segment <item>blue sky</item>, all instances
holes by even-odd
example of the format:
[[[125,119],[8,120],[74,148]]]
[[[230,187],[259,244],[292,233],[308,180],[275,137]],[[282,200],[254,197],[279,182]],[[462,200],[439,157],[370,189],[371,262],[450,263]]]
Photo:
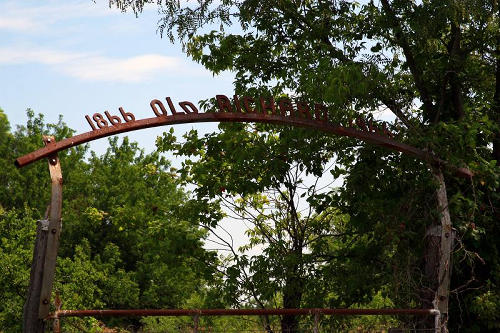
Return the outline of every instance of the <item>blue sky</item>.
[[[147,8],[138,18],[132,13],[121,13],[118,9],[109,9],[107,0],[68,0],[24,1],[0,0],[0,107],[5,111],[13,128],[17,125],[26,123],[26,109],[31,108],[37,113],[43,113],[47,122],[57,122],[59,115],[63,115],[65,122],[78,133],[90,131],[84,116],[108,110],[112,114],[118,114],[119,107],[134,113],[137,119],[154,117],[148,103],[153,99],[163,99],[169,95],[176,102],[187,100],[194,102],[221,94],[231,95],[233,91],[233,74],[225,73],[215,77],[201,66],[186,58],[179,43],[173,44],[166,38],[162,39],[156,32],[159,17],[155,7]],[[154,149],[155,138],[169,128],[162,127],[126,133],[148,152]],[[225,226],[230,232],[238,246],[243,244],[246,238],[244,224],[226,221]],[[217,129],[217,124],[195,124],[177,125],[173,128],[178,136],[192,128],[196,128],[200,133]],[[91,149],[102,154],[108,146],[106,138],[91,142]],[[174,160],[173,165],[178,167],[179,161]]]
[[[91,130],[83,116],[108,110],[114,115],[120,106],[134,113],[138,119],[154,116],[148,104],[154,98],[163,99],[170,95],[174,101],[188,100],[194,102],[221,94],[231,94],[233,90],[233,74],[225,73],[215,77],[200,65],[191,61],[183,54],[179,43],[173,44],[166,38],[162,39],[157,32],[158,13],[155,6],[148,7],[138,18],[132,13],[123,13],[116,9],[110,9],[106,0],[75,0],[23,1],[1,0],[0,5],[0,106],[6,113],[13,128],[26,122],[26,108],[32,108],[35,112],[44,114],[47,122],[56,122],[61,113],[70,127],[81,133]],[[154,139],[167,128],[156,128],[126,134],[148,150],[154,148]],[[175,129],[178,136],[191,127],[205,132],[216,128],[216,124],[177,125]],[[104,138],[91,144],[92,149],[102,153],[107,146]]]
[[[233,76],[230,72],[214,76],[200,65],[186,58],[179,43],[173,44],[166,38],[162,38],[156,33],[159,16],[155,7],[147,8],[138,18],[132,13],[122,13],[116,9],[109,9],[107,0],[72,0],[24,1],[0,0],[0,106],[6,113],[13,129],[17,125],[26,123],[26,108],[32,108],[35,112],[44,114],[47,122],[57,122],[59,115],[63,115],[65,122],[78,133],[90,131],[84,116],[109,110],[111,114],[118,114],[119,107],[134,113],[137,119],[154,117],[148,102],[155,98],[160,99],[170,96],[176,102],[187,100],[194,102],[221,94],[233,94]],[[154,149],[155,138],[169,128],[161,127],[126,133],[148,152]],[[201,133],[217,129],[217,123],[174,125],[175,133],[179,136],[194,127]],[[242,245],[246,239],[244,232],[246,228],[244,224],[226,221],[226,228],[230,231],[238,245]],[[108,146],[106,138],[91,142],[91,149],[102,154]],[[173,165],[177,167],[181,161],[173,159]],[[208,243],[209,249],[214,244]]]

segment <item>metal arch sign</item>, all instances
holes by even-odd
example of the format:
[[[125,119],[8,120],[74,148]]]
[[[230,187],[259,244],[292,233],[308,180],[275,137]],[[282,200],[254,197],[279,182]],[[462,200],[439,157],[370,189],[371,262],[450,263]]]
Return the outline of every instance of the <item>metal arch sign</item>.
[[[107,110],[103,114],[99,113],[84,116],[90,127],[91,131],[58,141],[16,159],[15,163],[17,167],[23,167],[43,158],[48,157],[62,150],[94,140],[117,134],[146,128],[187,123],[210,122],[249,122],[279,124],[314,129],[330,134],[352,137],[366,142],[408,154],[433,164],[444,165],[452,169],[458,175],[464,177],[471,177],[472,173],[468,169],[454,167],[430,153],[409,145],[394,140],[391,132],[387,130],[385,124],[366,120],[360,117],[343,125],[331,122],[328,118],[328,110],[325,105],[317,103],[313,105],[299,101],[293,104],[290,99],[286,98],[276,101],[272,98],[261,97],[256,99],[248,96],[239,97],[235,95],[232,99],[224,95],[216,95],[218,111],[201,113],[194,104],[188,101],[179,102],[177,109],[170,97],[166,97],[166,105],[156,98],[149,103],[155,117],[141,119],[137,119],[133,113],[127,112],[121,107],[119,109],[120,115],[111,115]]]
[[[44,221],[39,221],[35,243],[30,279],[26,302],[23,308],[23,331],[40,333],[44,331],[45,319],[49,318],[50,305],[61,229],[62,191],[63,180],[60,163],[56,152],[97,139],[117,134],[145,128],[185,123],[208,122],[256,122],[295,126],[314,129],[331,134],[350,137],[415,156],[435,166],[445,166],[453,170],[458,176],[471,177],[472,173],[466,169],[454,167],[431,153],[396,141],[383,123],[378,123],[360,118],[350,120],[344,125],[328,120],[328,108],[321,104],[310,104],[300,101],[293,103],[287,97],[276,102],[271,98],[254,98],[246,96],[241,97],[235,96],[231,99],[224,95],[216,95],[217,112],[200,113],[197,107],[189,101],[179,102],[177,108],[170,97],[166,97],[166,104],[156,98],[149,103],[155,117],[137,120],[134,114],[119,107],[119,115],[112,115],[107,111],[84,117],[92,130],[57,142],[53,137],[44,136],[44,147],[16,159],[15,166],[22,167],[41,159],[48,158],[52,189],[51,202]],[[57,317],[53,325],[58,325]],[[445,232],[443,227],[442,240]],[[447,313],[447,300],[445,309]]]

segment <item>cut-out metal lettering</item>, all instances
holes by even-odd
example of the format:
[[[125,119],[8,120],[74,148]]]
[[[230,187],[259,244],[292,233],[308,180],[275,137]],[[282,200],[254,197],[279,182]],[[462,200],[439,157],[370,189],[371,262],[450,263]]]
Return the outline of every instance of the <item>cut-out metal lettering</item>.
[[[93,113],[92,118],[85,114],[85,118],[93,131],[104,128],[110,126],[115,126],[122,123],[122,119],[119,116],[110,114],[109,110],[104,112],[105,117],[100,113]],[[125,122],[135,121],[135,116],[131,113],[126,111],[120,106],[119,110],[122,117]],[[107,119],[106,121],[105,116]]]
[[[364,117],[359,116],[354,120],[350,120],[344,125],[329,121],[327,106],[317,103],[311,104],[301,101],[294,103],[289,99],[285,98],[275,101],[271,98],[253,98],[246,95],[240,98],[236,95],[231,99],[224,95],[216,95],[217,112],[200,113],[194,103],[187,101],[178,102],[180,109],[175,108],[174,103],[170,97],[166,97],[167,108],[159,99],[153,99],[150,104],[155,116],[151,118],[141,119],[136,119],[134,115],[120,107],[121,118],[106,111],[102,114],[97,112],[90,117],[86,114],[85,118],[91,127],[91,131],[59,141],[54,145],[47,146],[20,157],[15,162],[16,166],[22,167],[62,150],[94,140],[117,134],[146,128],[186,123],[209,122],[247,122],[279,124],[315,129],[330,134],[352,137],[373,144],[415,156],[432,164],[445,165],[454,170],[457,175],[464,177],[472,177],[472,173],[469,169],[455,167],[440,159],[432,153],[394,140],[394,134],[388,130],[386,123],[372,120],[367,121]]]

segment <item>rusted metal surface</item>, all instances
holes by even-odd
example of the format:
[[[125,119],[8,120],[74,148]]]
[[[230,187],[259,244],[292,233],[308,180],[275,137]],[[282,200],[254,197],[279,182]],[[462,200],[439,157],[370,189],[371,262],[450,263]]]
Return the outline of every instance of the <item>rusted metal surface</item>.
[[[427,152],[412,146],[399,142],[377,133],[337,125],[324,121],[307,118],[292,117],[275,114],[226,112],[215,112],[211,113],[197,113],[165,115],[150,118],[118,123],[68,138],[55,143],[18,158],[15,162],[16,166],[22,167],[60,151],[94,140],[118,134],[141,129],[169,125],[189,123],[218,122],[246,122],[267,123],[300,127],[314,129],[330,134],[350,137],[411,155],[433,164],[447,165],[446,162]],[[452,167],[457,174],[464,177],[471,177],[472,173],[466,169]]]
[[[59,237],[62,203],[62,173],[57,153],[54,153],[49,156],[48,161],[49,171],[51,178],[51,201],[45,214],[45,220],[39,221],[37,229],[37,236],[35,242],[34,251],[27,298],[23,311],[23,332],[28,333],[40,333],[44,331],[45,327],[44,319],[49,315],[50,305],[50,297],[52,289]],[[55,142],[54,136],[44,136],[43,141],[46,147],[54,146]]]
[[[30,276],[30,281],[27,293],[27,297],[23,309],[23,333],[44,332],[45,323],[44,320],[39,319],[40,296],[43,273],[48,232],[44,227],[44,219],[37,222],[37,229]],[[48,219],[49,208],[45,215],[45,219]]]
[[[54,278],[61,226],[62,202],[62,185],[63,181],[61,167],[57,153],[49,154],[48,163],[51,180],[51,198],[48,230],[46,250],[44,261],[43,274],[41,289],[40,299],[39,318],[44,318],[49,314],[50,308],[50,302]],[[46,145],[45,147],[50,147],[56,144],[54,137],[44,135],[43,139]]]
[[[27,299],[23,311],[23,332],[28,333],[40,333],[44,331],[45,327],[44,319],[49,315],[50,305],[50,297],[52,289],[59,238],[60,225],[62,205],[62,174],[57,152],[48,156],[48,161],[49,171],[51,178],[51,201],[45,214],[45,220],[39,221],[35,243],[30,279],[27,295]],[[51,136],[43,136],[43,142],[47,148],[55,145],[55,139]]]
[[[280,315],[303,315],[314,316],[314,325],[313,332],[319,332],[320,316],[325,315],[393,315],[435,316],[435,333],[439,333],[440,327],[439,323],[440,315],[439,310],[433,309],[335,309],[313,308],[303,308],[301,309],[162,309],[118,310],[63,310],[55,311],[49,318],[55,320],[58,326],[60,318],[65,317],[85,317],[89,316],[96,317],[113,317],[136,316],[144,317],[149,316],[189,316],[193,317],[194,323],[194,332],[197,332],[199,327],[199,317],[204,316],[247,316]]]
[[[304,308],[300,309],[157,309],[113,310],[58,310],[47,318],[52,319],[59,325],[60,318],[65,317],[85,317],[89,316],[96,317],[113,317],[136,316],[144,317],[149,316],[188,316],[193,317],[194,325],[194,332],[197,332],[199,328],[199,318],[202,316],[257,316],[280,315],[299,315],[314,316],[314,325],[313,332],[319,332],[320,316],[325,315],[394,315],[435,316],[435,333],[440,333],[440,314],[439,310],[433,309],[335,309],[313,308]]]
[[[60,311],[62,306],[62,302],[60,298],[60,296],[58,292],[56,292],[56,294],[54,302],[55,309],[56,311]],[[53,321],[53,333],[61,333],[60,319],[59,318],[55,318]]]
[[[49,318],[74,317],[85,317],[89,316],[102,317],[145,316],[249,316],[272,315],[373,315],[403,315],[434,316],[440,313],[434,309],[334,309],[312,308],[303,308],[301,309],[145,309],[123,310],[60,310],[52,314]]]

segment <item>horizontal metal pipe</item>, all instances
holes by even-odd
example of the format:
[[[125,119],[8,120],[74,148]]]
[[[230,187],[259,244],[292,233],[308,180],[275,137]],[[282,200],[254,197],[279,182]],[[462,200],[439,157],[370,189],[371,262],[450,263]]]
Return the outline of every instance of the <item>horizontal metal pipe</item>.
[[[95,316],[97,317],[106,316],[110,317],[133,316],[192,316],[196,315],[203,316],[248,316],[271,315],[311,315],[315,314],[328,315],[414,315],[421,316],[436,315],[437,310],[433,309],[333,309],[311,308],[304,308],[300,309],[146,309],[124,310],[60,310],[51,315],[50,318]]]

